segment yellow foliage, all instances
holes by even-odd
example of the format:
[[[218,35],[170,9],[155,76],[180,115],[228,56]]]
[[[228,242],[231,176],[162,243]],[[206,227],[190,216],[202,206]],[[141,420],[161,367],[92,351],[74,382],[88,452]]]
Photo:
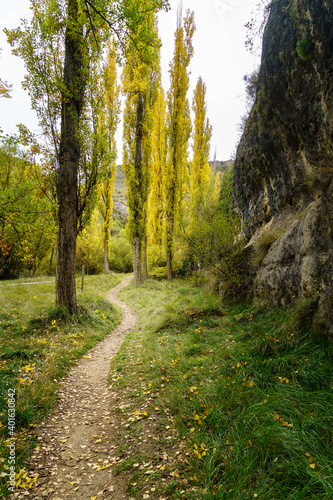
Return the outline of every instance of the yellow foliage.
[[[194,152],[193,160],[191,166],[190,189],[190,202],[189,206],[190,210],[190,226],[196,222],[201,207],[205,204],[207,197],[211,174],[210,167],[208,162],[210,146],[210,141],[212,133],[212,128],[206,115],[206,87],[200,76],[194,92],[193,105],[192,107],[195,114],[194,135],[193,154]]]

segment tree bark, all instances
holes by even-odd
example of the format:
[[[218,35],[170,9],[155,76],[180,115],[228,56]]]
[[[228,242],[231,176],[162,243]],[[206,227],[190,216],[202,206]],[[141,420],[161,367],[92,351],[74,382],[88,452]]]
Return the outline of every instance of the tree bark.
[[[144,237],[143,246],[142,265],[142,278],[143,280],[147,280],[148,278],[148,273],[147,254],[147,236]]]
[[[133,264],[134,280],[134,284],[137,284],[136,285],[141,283],[141,275],[140,254],[140,249],[140,239],[139,235],[135,235],[133,238]]]
[[[62,97],[61,128],[59,164],[57,175],[58,225],[57,244],[56,287],[56,305],[66,307],[71,314],[77,314],[76,292],[75,259],[76,247],[78,199],[77,200],[78,167],[80,156],[80,148],[78,136],[78,126],[81,113],[84,87],[83,62],[83,32],[78,19],[78,7],[77,0],[68,0],[67,12],[68,16],[68,23],[65,36],[64,90]]]
[[[109,268],[108,255],[108,241],[107,237],[105,237],[104,242],[104,270],[105,274],[109,274],[110,270]]]
[[[173,227],[174,223],[173,218],[173,213],[170,217],[170,221],[169,222],[170,226],[169,229],[170,233],[168,234],[167,235],[167,280],[172,282],[173,278],[172,262],[173,256],[173,252],[172,248],[173,244]]]

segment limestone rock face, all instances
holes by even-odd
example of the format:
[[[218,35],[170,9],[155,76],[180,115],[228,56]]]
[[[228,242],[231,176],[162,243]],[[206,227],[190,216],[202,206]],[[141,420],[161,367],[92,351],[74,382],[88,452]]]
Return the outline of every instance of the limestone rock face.
[[[301,298],[318,297],[317,323],[333,336],[333,213],[333,3],[329,0],[275,0],[272,4],[263,42],[262,62],[258,80],[256,98],[237,152],[234,170],[234,200],[243,216],[246,232],[254,249],[265,233],[276,231],[276,240],[270,247],[267,254],[260,263],[254,286],[254,295],[276,305],[292,302]]]

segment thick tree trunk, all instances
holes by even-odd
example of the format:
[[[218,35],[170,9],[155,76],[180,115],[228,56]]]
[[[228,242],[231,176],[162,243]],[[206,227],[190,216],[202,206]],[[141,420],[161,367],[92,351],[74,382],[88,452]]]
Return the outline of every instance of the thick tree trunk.
[[[77,177],[80,154],[80,149],[78,137],[78,126],[82,108],[82,102],[85,78],[82,73],[83,34],[78,19],[78,9],[77,0],[68,0],[68,23],[65,38],[64,89],[62,100],[61,129],[59,167],[57,173],[58,228],[57,243],[56,288],[56,305],[66,307],[71,314],[77,313],[76,292],[75,261],[77,229],[77,209],[78,205],[77,194]]]
[[[140,255],[140,249],[141,251],[140,245],[140,237],[136,234],[133,238],[133,262],[134,282],[136,284],[140,284],[141,282],[141,274]]]

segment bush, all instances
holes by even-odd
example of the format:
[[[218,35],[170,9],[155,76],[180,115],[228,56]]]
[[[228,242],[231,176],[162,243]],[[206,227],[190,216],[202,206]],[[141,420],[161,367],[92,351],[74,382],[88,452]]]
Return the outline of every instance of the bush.
[[[312,42],[305,36],[300,40],[299,40],[296,47],[296,51],[299,58],[303,60],[307,60],[311,51],[313,47]]]
[[[122,230],[119,237],[115,237],[111,238],[110,243],[109,261],[110,269],[117,272],[122,272],[126,273],[128,272],[132,272],[133,268],[132,257],[132,251],[130,243],[126,237],[122,235]]]

